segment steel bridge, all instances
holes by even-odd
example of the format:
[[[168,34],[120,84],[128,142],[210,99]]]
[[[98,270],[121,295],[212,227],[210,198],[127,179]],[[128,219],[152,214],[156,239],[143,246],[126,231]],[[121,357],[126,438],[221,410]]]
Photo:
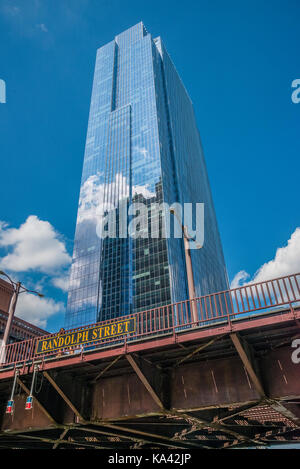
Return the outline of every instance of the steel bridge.
[[[7,345],[0,369],[0,448],[109,448],[113,449],[158,448],[213,448],[258,447],[274,444],[300,442],[300,364],[292,360],[293,346],[300,337],[300,273],[216,293],[124,317],[135,320],[135,330],[130,333],[103,338],[84,344],[37,353],[38,338]],[[14,413],[6,414],[6,407],[14,379],[17,384],[14,400]],[[37,371],[33,394],[33,408],[25,411],[25,402],[30,390],[35,368]],[[116,321],[112,320],[67,331],[76,335],[94,327],[106,327]],[[44,337],[50,339],[58,336],[53,334]]]

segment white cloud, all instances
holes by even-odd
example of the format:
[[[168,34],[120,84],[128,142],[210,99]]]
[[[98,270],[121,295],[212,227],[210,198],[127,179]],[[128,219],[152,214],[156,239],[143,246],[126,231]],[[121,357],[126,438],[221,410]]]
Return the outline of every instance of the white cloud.
[[[236,274],[231,283],[230,288],[233,289],[238,287],[250,276],[246,271],[242,270],[243,271],[240,271]]]
[[[44,23],[40,23],[42,24],[38,24],[35,26],[43,32],[47,33],[48,31],[48,30]]]
[[[151,198],[155,196],[155,193],[150,190],[149,189],[149,184],[148,184],[140,186],[140,185],[133,186],[132,191],[133,195],[137,195],[142,194],[147,200],[147,198]]]
[[[41,220],[35,215],[31,215],[27,219],[19,228],[10,228],[3,222],[0,223],[0,247],[11,249],[11,252],[7,253],[4,257],[0,258],[0,265],[2,269],[17,272],[32,270],[50,274],[67,265],[71,262],[71,258],[67,252],[64,242],[59,239],[59,235],[49,222]]]
[[[251,282],[245,282],[245,280],[251,276],[243,270],[237,273],[231,283],[231,288],[235,288],[242,285],[255,282],[260,282],[296,273],[300,272],[300,227],[298,227],[292,234],[286,245],[277,249],[274,259],[271,260],[263,264],[255,273]]]
[[[16,309],[16,316],[41,328],[46,328],[47,320],[52,316],[59,313],[63,313],[65,308],[63,303],[57,302],[50,298],[41,298],[35,295],[27,293],[22,293],[24,294],[19,295],[18,301]]]
[[[298,227],[291,236],[286,246],[277,249],[276,254],[274,259],[262,265],[258,271],[256,272],[254,280],[258,282],[269,279],[287,275],[300,272],[300,227]]]
[[[103,212],[104,190],[104,185],[100,183],[102,173],[98,172],[97,174],[91,176],[86,180],[81,189],[79,204],[77,223],[81,223],[87,220],[94,220],[101,216]]]
[[[25,283],[28,289],[43,292],[47,285],[47,281],[64,292],[67,291],[68,279],[67,268],[71,262],[71,258],[67,252],[65,244],[60,236],[49,222],[41,220],[36,216],[30,215],[27,219],[19,228],[12,228],[6,223],[0,220],[0,248],[4,252],[4,256],[0,260],[0,268],[8,272],[14,281],[20,280],[20,272],[34,271],[34,281],[26,274]],[[56,302],[53,298],[39,297],[36,295],[28,293],[23,293],[19,295],[16,313],[17,316],[41,328],[46,328],[47,320],[54,315],[64,312],[66,306],[61,302]]]
[[[65,275],[67,276],[54,277],[52,280],[52,283],[55,287],[60,289],[65,292],[69,291],[68,290],[69,282],[69,275]]]
[[[32,281],[32,279],[25,278],[23,283],[26,284],[26,288],[36,291],[40,293],[44,293],[45,287],[47,282],[48,276],[43,276],[36,281]]]
[[[120,173],[116,174],[114,181],[106,185],[100,181],[103,179],[103,174],[99,172],[96,174],[91,176],[86,180],[81,189],[77,223],[81,223],[90,220],[99,221],[107,208],[111,208],[111,205],[117,206],[118,202],[124,198],[128,197],[130,188],[125,176]],[[132,194],[141,194],[146,198],[150,198],[155,196],[155,193],[150,191],[147,185],[136,185],[132,187]],[[105,201],[109,199],[109,204]]]

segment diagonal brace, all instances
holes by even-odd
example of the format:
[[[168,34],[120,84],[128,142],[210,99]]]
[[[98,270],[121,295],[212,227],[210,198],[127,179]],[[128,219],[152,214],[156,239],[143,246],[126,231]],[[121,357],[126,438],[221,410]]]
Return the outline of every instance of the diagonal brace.
[[[127,353],[126,358],[141,381],[146,388],[149,393],[158,406],[163,410],[164,410],[164,405],[159,395],[151,384],[145,372],[133,357],[129,353],[128,355]],[[157,369],[155,372],[157,373]]]
[[[84,419],[78,410],[73,404],[63,391],[58,385],[52,377],[45,371],[44,370],[43,374],[50,383],[62,398],[68,406],[74,413],[78,418],[79,420],[83,422],[85,421]]]
[[[244,346],[243,346],[240,338],[237,333],[229,334],[238,354],[242,361],[258,394],[263,398],[266,396],[263,386],[259,377],[254,368],[252,360],[251,360],[249,352],[247,353]]]

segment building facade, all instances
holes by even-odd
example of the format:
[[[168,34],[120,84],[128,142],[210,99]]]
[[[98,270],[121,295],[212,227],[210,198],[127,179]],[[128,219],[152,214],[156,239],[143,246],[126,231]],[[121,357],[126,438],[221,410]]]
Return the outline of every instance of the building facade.
[[[97,54],[84,160],[65,323],[65,327],[70,328],[105,320],[186,299],[188,295],[183,239],[163,236],[167,215],[164,210],[158,213],[151,210],[151,204],[166,204],[203,203],[205,240],[201,250],[191,250],[196,292],[197,296],[228,289],[228,282],[223,253],[199,134],[192,103],[161,39],[152,37],[145,28],[142,22],[115,37],[113,41],[100,48]],[[140,203],[147,207],[146,223],[148,232],[142,223],[133,229],[132,237],[124,234],[132,221],[134,214],[130,208],[133,203]],[[116,237],[101,237],[99,232],[113,211],[112,225],[115,229]],[[125,206],[129,217],[125,221],[118,215]],[[155,217],[159,219],[158,228],[151,228]]]

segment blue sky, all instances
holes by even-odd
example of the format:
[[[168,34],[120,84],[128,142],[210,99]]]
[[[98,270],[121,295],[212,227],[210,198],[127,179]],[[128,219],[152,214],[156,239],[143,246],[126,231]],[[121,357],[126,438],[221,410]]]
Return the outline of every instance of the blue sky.
[[[229,276],[234,283],[300,271],[299,189],[298,182],[300,167],[300,105],[292,102],[292,81],[300,77],[299,54],[299,23],[300,5],[297,0],[234,1],[208,0],[177,2],[169,0],[136,1],[106,0],[0,0],[0,79],[5,80],[7,88],[7,104],[0,104],[1,205],[0,216],[0,266],[29,285],[45,292],[46,300],[22,299],[18,314],[54,332],[62,325],[66,294],[63,290],[72,249],[96,49],[124,30],[142,20],[153,37],[161,35],[194,104],[205,153]],[[44,238],[31,240],[35,232],[43,233]],[[36,259],[33,252],[42,253],[45,246],[48,251]],[[40,309],[42,320],[31,312]]]

